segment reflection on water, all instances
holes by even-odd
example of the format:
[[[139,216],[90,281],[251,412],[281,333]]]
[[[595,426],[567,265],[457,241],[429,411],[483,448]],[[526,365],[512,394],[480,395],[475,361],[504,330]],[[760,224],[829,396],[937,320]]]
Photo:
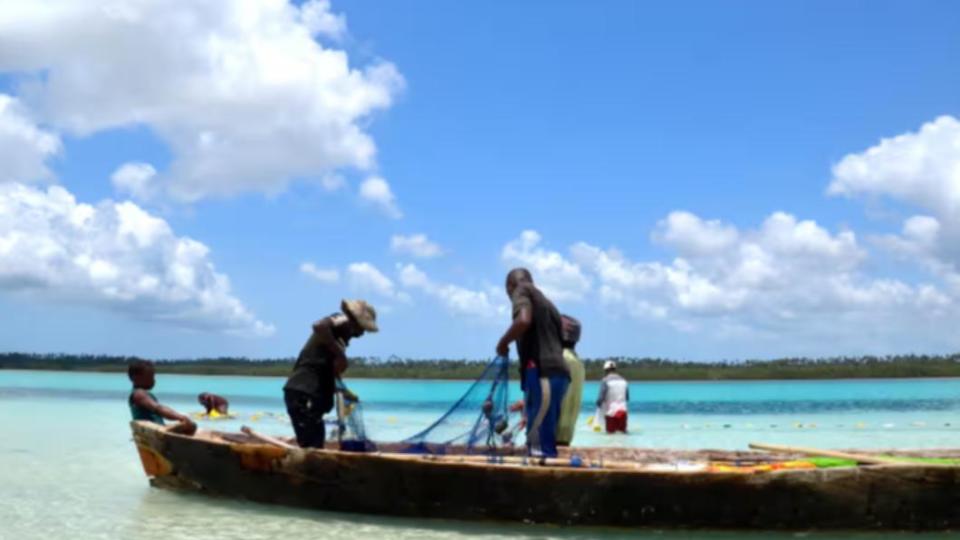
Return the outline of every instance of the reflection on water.
[[[645,529],[629,530],[605,528],[576,528],[526,524],[521,525],[470,523],[436,519],[394,518],[300,510],[226,499],[215,499],[192,493],[172,493],[153,490],[142,498],[139,512],[151,515],[148,520],[139,521],[121,531],[125,538],[144,539],[168,538],[172,540],[194,540],[198,528],[226,538],[276,539],[319,538],[334,540],[353,540],[371,538],[442,540],[465,538],[477,540],[506,538],[555,539],[603,539],[724,540],[735,539],[758,540],[785,540],[793,538],[809,538],[813,540],[852,539],[871,540],[890,537],[884,534],[862,533],[730,531],[666,530]]]

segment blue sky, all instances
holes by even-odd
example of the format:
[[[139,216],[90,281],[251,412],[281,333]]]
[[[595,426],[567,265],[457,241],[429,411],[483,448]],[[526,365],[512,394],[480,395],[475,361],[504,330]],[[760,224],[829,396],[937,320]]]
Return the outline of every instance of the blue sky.
[[[48,10],[0,13],[0,155],[10,166],[0,185],[0,342],[4,350],[133,354],[159,358],[230,355],[295,356],[313,320],[335,311],[341,297],[366,297],[380,310],[382,333],[355,342],[352,354],[466,358],[488,357],[508,320],[501,281],[511,265],[526,265],[559,306],[585,323],[581,354],[710,359],[951,352],[960,349],[954,323],[960,312],[960,219],[960,83],[957,5],[945,2],[673,2],[669,3],[479,2],[264,2],[259,5],[184,3],[176,13],[151,0],[116,9],[63,0]],[[81,205],[91,205],[89,223],[73,221]]]

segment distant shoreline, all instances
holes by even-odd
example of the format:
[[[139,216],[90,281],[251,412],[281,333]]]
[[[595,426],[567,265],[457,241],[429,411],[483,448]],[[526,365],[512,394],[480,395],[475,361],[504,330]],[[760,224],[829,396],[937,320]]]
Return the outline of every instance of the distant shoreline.
[[[797,358],[732,362],[691,362],[644,358],[600,358],[584,360],[588,380],[599,380],[603,374],[602,366],[608,359],[618,362],[618,371],[630,381],[710,381],[870,379],[940,378],[960,377],[960,354],[940,356],[847,357],[820,359]],[[480,376],[488,361],[474,360],[430,360],[353,358],[346,376],[355,379],[394,379],[473,380]],[[191,359],[187,360],[155,360],[159,371],[164,374],[262,376],[284,377],[289,374],[294,358],[254,360],[244,358]],[[82,372],[124,373],[130,357],[52,354],[0,353],[0,369]],[[509,375],[516,377],[515,361]]]

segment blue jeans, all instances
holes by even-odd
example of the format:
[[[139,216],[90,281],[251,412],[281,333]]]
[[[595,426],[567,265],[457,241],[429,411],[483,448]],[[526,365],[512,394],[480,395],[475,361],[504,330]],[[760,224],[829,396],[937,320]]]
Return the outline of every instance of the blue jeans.
[[[529,455],[537,457],[554,457],[558,456],[556,441],[556,435],[562,400],[569,384],[569,377],[562,375],[557,375],[546,377],[541,377],[537,368],[528,368],[524,370],[525,404],[525,409],[527,417],[527,443]]]

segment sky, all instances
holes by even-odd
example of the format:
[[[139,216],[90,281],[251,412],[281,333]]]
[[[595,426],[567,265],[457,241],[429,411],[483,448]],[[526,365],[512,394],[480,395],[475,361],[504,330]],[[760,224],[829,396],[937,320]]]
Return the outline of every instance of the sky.
[[[181,2],[54,0],[0,5],[0,350],[135,355],[156,358],[296,356],[315,320],[339,310],[340,298],[365,298],[377,308],[382,331],[352,343],[353,356],[448,358],[489,358],[510,317],[503,277],[511,267],[524,266],[561,311],[582,320],[581,355],[713,360],[908,353],[936,354],[960,351],[960,42],[960,4],[928,1],[528,2],[185,0]]]

